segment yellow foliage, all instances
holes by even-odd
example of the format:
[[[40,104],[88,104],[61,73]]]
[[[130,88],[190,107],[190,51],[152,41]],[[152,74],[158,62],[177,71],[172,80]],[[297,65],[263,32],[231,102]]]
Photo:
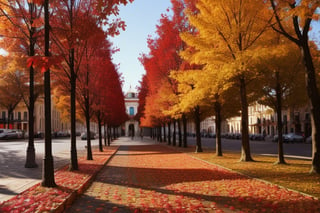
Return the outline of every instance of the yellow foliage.
[[[187,112],[197,105],[202,106],[207,106],[216,101],[224,103],[230,97],[230,93],[226,92],[234,86],[238,77],[243,75],[247,79],[252,79],[259,75],[259,71],[256,65],[259,61],[262,55],[268,52],[260,52],[261,47],[267,46],[269,41],[263,37],[269,26],[272,18],[272,14],[266,4],[258,0],[239,1],[229,0],[199,0],[196,6],[199,10],[199,13],[195,14],[190,11],[186,11],[190,24],[196,28],[195,32],[185,32],[180,34],[181,38],[186,42],[188,47],[179,54],[191,64],[196,64],[201,66],[202,70],[190,70],[178,72],[171,72],[171,77],[178,81],[179,103],[171,109],[173,110]],[[262,47],[262,51],[266,51]],[[219,100],[215,100],[218,96]]]

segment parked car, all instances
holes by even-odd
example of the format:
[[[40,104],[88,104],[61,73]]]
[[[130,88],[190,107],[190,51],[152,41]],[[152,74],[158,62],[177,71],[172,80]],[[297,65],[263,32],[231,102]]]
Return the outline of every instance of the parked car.
[[[23,134],[21,130],[11,129],[0,129],[0,139],[17,139],[22,138]]]
[[[274,135],[272,141],[274,142],[278,142],[278,135]]]
[[[286,142],[292,142],[290,143],[298,142],[302,142],[304,141],[304,137],[301,135],[294,133],[290,133],[283,135],[283,141]]]
[[[201,137],[208,137],[208,133],[206,131],[202,131],[201,133]]]
[[[312,143],[312,136],[310,136],[306,138],[306,143]]]
[[[39,131],[34,134],[34,138],[44,138],[44,132]]]
[[[296,133],[289,133],[287,134],[283,134],[283,142],[287,143],[302,142],[304,141],[304,137],[303,136]],[[278,135],[274,135],[273,139],[271,140],[274,142],[278,142]]]
[[[69,132],[65,131],[58,131],[57,133],[57,137],[70,137],[70,136]]]
[[[265,138],[263,134],[251,134],[250,137],[251,141],[252,140],[262,141],[266,139]]]
[[[214,133],[209,133],[208,136],[210,138],[215,138],[216,136],[216,134]]]
[[[80,137],[81,137],[81,140],[87,140],[87,132],[83,132]],[[95,139],[95,135],[97,135],[93,132],[90,132],[90,139]]]

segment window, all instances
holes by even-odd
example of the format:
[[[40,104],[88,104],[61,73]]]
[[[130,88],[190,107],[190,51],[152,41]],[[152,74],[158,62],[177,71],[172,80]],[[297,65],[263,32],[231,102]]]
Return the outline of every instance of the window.
[[[27,117],[27,114],[28,116],[27,111],[25,111],[23,117],[24,121],[25,120],[29,119]]]
[[[4,111],[2,111],[2,119],[5,119],[6,117],[6,112]]]
[[[283,115],[283,123],[286,124],[287,122],[287,115]]]
[[[308,113],[305,114],[305,119],[306,121],[310,121],[310,114]]]
[[[18,120],[21,120],[21,112],[18,112]]]
[[[129,110],[129,115],[134,115],[134,107],[130,107]]]

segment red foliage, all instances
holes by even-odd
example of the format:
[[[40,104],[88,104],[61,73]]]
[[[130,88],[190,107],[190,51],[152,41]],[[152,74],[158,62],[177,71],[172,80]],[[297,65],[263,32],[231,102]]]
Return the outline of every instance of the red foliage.
[[[36,56],[32,56],[27,59],[27,67],[33,66],[35,68],[40,68],[40,69],[42,73],[45,72],[50,69],[51,66],[57,65],[61,63],[63,59],[61,58],[63,57],[55,56],[46,57]]]
[[[312,197],[252,178],[240,174],[206,162],[191,157],[184,153],[177,152],[164,146],[154,145],[149,146],[128,146],[126,150],[122,150],[120,155],[116,155],[108,165],[110,167],[101,175],[99,175],[89,190],[88,196],[83,196],[78,204],[72,208],[84,211],[92,209],[92,207],[103,207],[103,211],[115,209],[133,212],[271,212],[283,212],[287,213],[294,212],[319,212],[320,208],[320,202]],[[90,203],[90,209],[87,202],[92,201],[95,203]]]
[[[93,154],[97,156],[92,160],[89,161],[84,158],[79,160],[79,171],[69,171],[67,166],[55,172],[55,180],[58,186],[59,187],[53,188],[46,188],[39,185],[41,184],[37,184],[18,195],[9,200],[5,201],[0,204],[0,212],[53,212],[60,208],[64,208],[65,201],[71,202],[74,197],[75,193],[83,193],[88,184],[98,171],[100,171],[103,166],[108,159],[115,153],[118,147],[109,147],[102,155],[101,152],[95,151]]]
[[[146,98],[148,94],[148,86],[147,79],[146,75],[143,75],[142,80],[141,82],[140,80],[140,87],[138,88],[139,92],[138,95],[139,99],[139,103],[137,113],[135,116],[135,120],[139,120],[145,116],[145,110]]]
[[[147,41],[150,52],[147,54],[143,54],[139,59],[146,71],[146,76],[142,83],[141,88],[148,90],[148,92],[143,92],[144,97],[140,98],[146,99],[147,96],[149,101],[142,100],[140,104],[143,104],[139,112],[138,116],[140,116],[142,123],[146,123],[150,125],[153,123],[161,123],[168,118],[161,117],[162,115],[155,112],[155,115],[147,115],[143,114],[146,108],[148,112],[154,112],[154,109],[159,108],[159,106],[152,106],[152,104],[159,104],[153,99],[159,99],[159,96],[155,95],[164,82],[167,82],[170,86],[173,94],[177,94],[177,86],[175,81],[168,76],[172,70],[179,70],[183,61],[178,52],[185,49],[185,44],[180,37],[180,33],[183,32],[193,30],[191,26],[189,26],[187,18],[184,14],[184,10],[187,8],[193,11],[196,11],[195,4],[196,1],[188,0],[171,0],[173,14],[172,18],[167,15],[162,15],[156,31],[157,35],[155,39],[149,37]],[[163,108],[167,108],[170,107],[170,102],[165,102]],[[166,94],[158,94],[161,96],[166,96]]]

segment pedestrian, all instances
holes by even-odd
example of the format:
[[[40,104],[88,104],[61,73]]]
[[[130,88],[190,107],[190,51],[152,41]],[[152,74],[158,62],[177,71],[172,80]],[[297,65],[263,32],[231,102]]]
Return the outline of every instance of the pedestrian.
[[[141,141],[143,141],[143,129],[141,127],[140,133]]]
[[[134,131],[135,130],[131,129],[131,138],[133,141],[134,137]]]

